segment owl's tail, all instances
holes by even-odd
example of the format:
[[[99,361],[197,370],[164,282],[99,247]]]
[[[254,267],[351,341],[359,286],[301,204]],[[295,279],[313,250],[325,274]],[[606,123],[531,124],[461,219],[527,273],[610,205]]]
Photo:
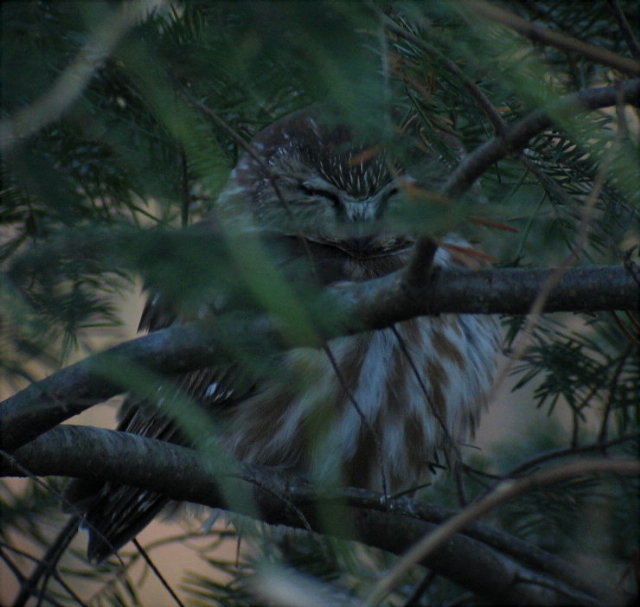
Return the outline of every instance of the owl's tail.
[[[98,484],[82,479],[78,479],[71,482],[65,492],[65,509],[79,518],[79,526],[87,530],[89,535],[87,554],[90,561],[97,563],[102,561],[135,537],[165,506],[169,500],[162,495],[125,485],[115,485],[111,483],[102,483]]]
[[[24,607],[31,597],[37,596],[42,593],[41,585],[45,585],[54,572],[58,563],[80,528],[86,529],[89,534],[87,554],[89,560],[98,563],[112,554],[137,535],[158,513],[169,501],[161,495],[123,485],[115,486],[109,483],[97,483],[77,478],[69,483],[64,496],[64,507],[71,515],[29,578],[22,583],[20,592],[12,607]]]

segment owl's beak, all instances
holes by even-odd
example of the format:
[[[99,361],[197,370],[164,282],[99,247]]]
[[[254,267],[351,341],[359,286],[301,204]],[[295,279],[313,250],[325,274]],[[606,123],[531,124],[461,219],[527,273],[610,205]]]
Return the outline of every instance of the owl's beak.
[[[345,224],[349,225],[349,229],[371,223],[377,219],[378,200],[373,199],[361,201],[343,200],[342,202],[341,217]]]
[[[344,250],[357,255],[361,255],[376,247],[374,243],[380,233],[382,226],[376,219],[374,205],[370,202],[361,202],[355,203],[347,204],[347,212],[344,216],[339,230],[342,243]]]

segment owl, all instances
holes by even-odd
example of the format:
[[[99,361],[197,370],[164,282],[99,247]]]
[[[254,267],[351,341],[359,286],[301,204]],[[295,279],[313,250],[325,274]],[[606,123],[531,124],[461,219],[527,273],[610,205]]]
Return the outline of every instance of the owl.
[[[331,339],[322,348],[298,347],[277,356],[274,374],[244,382],[241,362],[189,372],[175,380],[199,405],[222,420],[225,447],[241,461],[299,471],[320,482],[337,482],[389,493],[413,488],[427,482],[434,465],[451,463],[458,456],[460,446],[472,436],[494,376],[500,329],[495,318],[488,316],[445,314],[415,318],[388,328]],[[404,267],[417,235],[397,232],[386,219],[402,206],[407,184],[416,184],[416,178],[396,165],[382,147],[371,144],[340,122],[323,120],[318,108],[299,111],[277,121],[257,135],[238,162],[218,202],[214,218],[204,223],[240,235],[246,232],[283,244],[275,258],[285,276],[289,267],[304,268],[310,281],[319,286],[340,286],[379,277]],[[89,558],[100,561],[136,535],[168,502],[163,496],[127,486],[74,481],[66,495],[82,515],[90,535]],[[174,442],[183,443],[179,428],[159,413],[158,407],[128,398],[118,429]],[[140,324],[141,330],[153,331],[179,320],[181,311],[168,308],[159,292],[149,299]],[[457,247],[438,247],[433,264],[438,267],[464,267],[470,263]],[[447,165],[433,153],[424,155],[426,162],[446,176]]]

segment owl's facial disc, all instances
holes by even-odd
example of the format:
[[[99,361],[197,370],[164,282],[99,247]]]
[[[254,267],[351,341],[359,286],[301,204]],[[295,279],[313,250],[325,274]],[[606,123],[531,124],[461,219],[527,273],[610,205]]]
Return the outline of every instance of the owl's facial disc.
[[[319,176],[301,182],[299,188],[305,195],[314,196],[329,202],[334,210],[338,221],[343,222],[368,222],[380,219],[390,198],[398,191],[393,181],[386,184],[377,191],[366,196],[356,197],[335,186]]]
[[[352,238],[360,238],[366,235],[373,235],[377,231],[383,228],[382,218],[390,200],[398,191],[395,181],[391,180],[375,191],[369,193],[365,196],[356,196],[338,187],[319,176],[314,176],[299,182],[299,188],[302,199],[298,202],[314,203],[320,207],[324,220],[321,225],[335,237]]]
[[[387,213],[403,202],[401,197],[395,195],[400,188],[398,184],[406,177],[382,145],[353,133],[351,127],[322,120],[311,112],[300,111],[278,121],[258,135],[252,144],[253,153],[244,155],[234,170],[232,178],[237,187],[220,204],[222,212],[231,215],[240,208],[238,215],[245,216],[244,209],[250,213],[253,225],[290,235],[301,235],[310,240],[334,244],[347,252],[356,244],[360,255],[366,255],[365,246],[370,250],[382,250],[382,244],[408,240],[393,234],[392,219]]]
[[[322,211],[323,221],[313,222],[311,229],[305,229],[305,235],[312,240],[332,245],[354,258],[365,259],[395,254],[411,245],[413,241],[409,236],[399,236],[390,231],[384,217],[386,209],[398,191],[397,183],[393,179],[365,197],[358,198],[351,195],[320,178],[312,178],[300,183],[300,191],[310,207]]]

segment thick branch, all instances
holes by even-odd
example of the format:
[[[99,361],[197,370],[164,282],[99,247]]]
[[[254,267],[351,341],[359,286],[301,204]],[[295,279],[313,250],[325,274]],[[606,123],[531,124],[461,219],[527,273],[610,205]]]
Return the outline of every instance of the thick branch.
[[[221,328],[215,320],[172,327],[122,344],[70,366],[27,388],[0,404],[0,437],[3,449],[12,450],[74,415],[127,389],[109,377],[109,368],[114,362],[140,364],[159,373],[171,374],[197,369],[222,361],[228,361],[232,354],[223,344],[253,344],[257,337],[275,347],[284,347],[281,328],[265,315],[251,319],[239,318]],[[428,285],[428,294],[412,283],[409,288],[403,270],[379,279],[328,291],[336,301],[336,307],[344,311],[344,323],[328,325],[316,322],[318,333],[324,339],[370,329],[380,329],[423,314],[450,313],[527,313],[537,294],[554,270],[501,269],[474,272],[462,271],[443,271],[434,275]],[[591,311],[621,309],[638,309],[640,305],[640,290],[634,277],[624,267],[609,266],[568,269],[545,303],[544,311]],[[287,342],[286,347],[316,345],[302,340],[306,333],[294,332],[299,342]]]
[[[192,450],[144,437],[105,430],[66,425],[51,431],[15,452],[16,467],[11,458],[2,458],[1,475],[25,475],[25,469],[36,475],[57,475],[87,477],[97,480],[109,480],[163,493],[168,497],[216,507],[228,508],[229,504],[205,459]],[[364,491],[348,489],[338,496],[323,497],[315,494],[310,486],[297,478],[285,476],[263,467],[243,466],[243,475],[225,479],[224,486],[233,492],[252,496],[254,501],[233,501],[236,512],[256,516],[255,503],[261,519],[269,523],[314,530],[360,541],[400,555],[420,537],[436,528],[432,522],[441,522],[451,514],[404,498],[384,501],[379,495]],[[533,547],[528,561],[540,563],[535,570],[517,563],[502,552],[512,541],[517,550],[507,550],[509,554],[526,555],[526,550],[517,539],[476,523],[467,530],[468,535],[457,534],[421,563],[473,591],[503,603],[544,604],[574,603],[595,605],[618,598],[612,591],[598,587],[589,580],[583,580],[569,564],[551,555],[546,555],[548,566],[543,563],[542,551]],[[316,511],[322,501],[323,520],[331,520],[326,513],[334,507],[338,516],[349,516],[356,534],[345,530],[349,525],[328,531],[321,527]],[[497,551],[491,544],[499,544]]]

